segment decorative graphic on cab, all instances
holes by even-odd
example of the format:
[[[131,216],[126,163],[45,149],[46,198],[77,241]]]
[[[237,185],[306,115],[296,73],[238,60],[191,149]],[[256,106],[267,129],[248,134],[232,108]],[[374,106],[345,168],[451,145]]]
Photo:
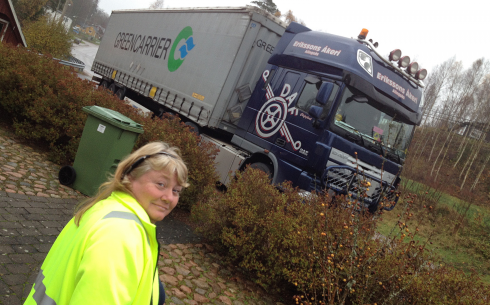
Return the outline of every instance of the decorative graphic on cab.
[[[266,90],[266,96],[267,100],[263,105],[257,114],[255,127],[258,135],[263,138],[268,138],[280,131],[281,135],[290,143],[293,149],[297,151],[301,148],[301,141],[294,141],[288,128],[285,122],[288,112],[296,116],[298,115],[298,109],[294,107],[290,107],[297,95],[297,92],[290,95],[291,91],[291,86],[285,83],[279,96],[275,97],[270,84],[268,84]],[[266,82],[270,72],[266,69],[262,75],[264,82]]]
[[[168,68],[170,72],[176,71],[182,64],[189,51],[191,51],[195,46],[193,40],[193,31],[191,27],[187,26],[179,33],[173,44],[169,55],[168,64]],[[179,49],[180,54],[179,58],[175,59],[175,51],[177,47],[182,40],[185,40],[185,43]]]

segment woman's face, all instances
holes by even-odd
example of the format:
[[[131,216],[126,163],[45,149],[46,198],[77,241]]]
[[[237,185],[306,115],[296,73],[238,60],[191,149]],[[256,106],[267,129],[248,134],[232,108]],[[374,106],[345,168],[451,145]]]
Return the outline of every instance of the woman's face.
[[[163,220],[173,209],[177,205],[182,187],[177,182],[177,177],[176,173],[170,174],[163,171],[150,170],[135,180],[130,176],[130,186],[135,198],[148,214],[152,223]]]

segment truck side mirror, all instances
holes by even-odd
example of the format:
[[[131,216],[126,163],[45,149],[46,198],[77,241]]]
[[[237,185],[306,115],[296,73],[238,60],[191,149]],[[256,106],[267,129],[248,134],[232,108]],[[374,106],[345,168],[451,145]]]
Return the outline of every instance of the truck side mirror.
[[[313,124],[313,126],[317,128],[319,125],[318,120],[320,117],[323,111],[323,108],[318,106],[311,106],[308,112],[314,119]]]
[[[321,85],[321,86],[318,93],[316,97],[316,100],[319,104],[324,105],[326,104],[329,98],[332,93],[334,87],[333,83],[325,82]]]

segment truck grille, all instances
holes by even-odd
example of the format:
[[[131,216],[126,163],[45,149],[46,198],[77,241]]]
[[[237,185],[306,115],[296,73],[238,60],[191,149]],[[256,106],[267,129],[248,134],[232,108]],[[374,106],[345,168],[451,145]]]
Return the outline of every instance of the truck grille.
[[[380,201],[383,202],[384,209],[391,210],[396,203],[398,199],[396,187],[384,181],[381,186],[380,179],[367,175],[362,172],[348,166],[331,166],[326,168],[322,178],[323,185],[328,189],[330,189],[340,194],[350,194],[353,198],[357,198],[361,197],[366,207],[373,205],[377,205]]]

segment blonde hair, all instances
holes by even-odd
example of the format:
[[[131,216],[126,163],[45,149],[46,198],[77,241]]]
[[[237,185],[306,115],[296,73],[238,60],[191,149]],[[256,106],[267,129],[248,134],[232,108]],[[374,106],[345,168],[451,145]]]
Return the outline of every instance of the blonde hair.
[[[161,142],[152,142],[145,145],[132,153],[119,163],[115,172],[108,180],[100,186],[97,194],[93,197],[85,200],[81,202],[76,206],[74,216],[76,225],[79,225],[81,219],[84,213],[98,202],[109,197],[113,191],[121,191],[132,195],[130,184],[129,176],[135,180],[147,172],[152,170],[159,171],[164,171],[168,173],[175,173],[177,177],[177,183],[184,188],[190,185],[187,183],[188,173],[187,167],[180,156],[180,150],[175,147],[170,147],[167,143]]]

